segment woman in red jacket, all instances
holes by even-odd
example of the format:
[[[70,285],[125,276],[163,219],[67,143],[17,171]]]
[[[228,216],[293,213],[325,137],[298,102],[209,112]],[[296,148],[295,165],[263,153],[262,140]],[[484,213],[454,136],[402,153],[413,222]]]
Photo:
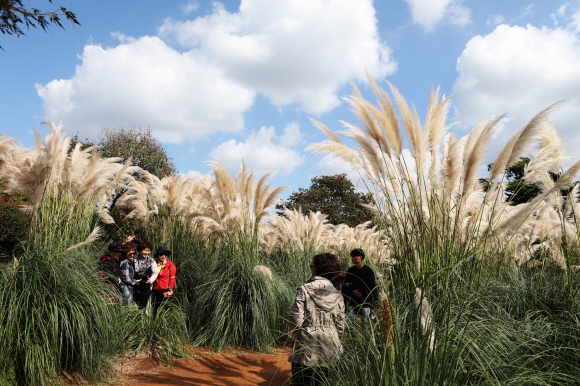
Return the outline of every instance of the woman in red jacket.
[[[174,295],[174,290],[176,279],[176,267],[168,258],[172,252],[163,246],[159,246],[156,251],[155,256],[157,259],[157,269],[158,275],[153,285],[153,289],[154,311],[157,311],[157,309],[163,301]]]

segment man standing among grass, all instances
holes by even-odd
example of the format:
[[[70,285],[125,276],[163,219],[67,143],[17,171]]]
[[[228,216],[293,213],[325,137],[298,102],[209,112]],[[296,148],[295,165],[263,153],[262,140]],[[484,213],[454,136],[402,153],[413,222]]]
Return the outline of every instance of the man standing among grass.
[[[361,315],[363,327],[367,329],[371,309],[378,301],[378,289],[374,272],[369,266],[365,265],[363,261],[365,256],[364,251],[359,248],[355,248],[350,254],[353,266],[348,269],[342,291],[347,300],[347,314],[351,323],[354,324],[357,315]]]

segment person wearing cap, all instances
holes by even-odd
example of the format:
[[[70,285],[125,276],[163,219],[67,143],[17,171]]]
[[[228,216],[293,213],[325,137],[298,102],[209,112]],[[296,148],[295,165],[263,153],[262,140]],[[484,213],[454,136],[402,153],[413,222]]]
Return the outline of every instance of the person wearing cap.
[[[119,269],[120,259],[123,253],[123,244],[119,242],[114,242],[109,245],[107,253],[100,258],[99,263],[99,275],[107,280],[110,286],[114,287],[116,290],[120,291],[120,280]]]
[[[323,253],[314,256],[310,266],[312,277],[298,289],[292,310],[289,316],[293,336],[295,340],[289,360],[292,364],[291,386],[309,386],[322,384],[330,366],[336,362],[341,351],[340,335],[344,329],[344,301],[341,292],[336,289],[331,281],[340,267],[338,259],[335,255],[328,253]]]
[[[176,281],[176,268],[172,261],[168,259],[172,252],[163,246],[159,246],[155,252],[155,256],[157,259],[157,270],[158,274],[153,286],[153,294],[154,310],[155,312],[162,302],[174,295],[174,289]]]
[[[357,315],[361,315],[363,327],[367,329],[371,309],[378,301],[378,289],[374,272],[369,266],[365,265],[363,261],[365,256],[364,252],[360,247],[352,250],[350,254],[353,265],[348,270],[346,274],[342,292],[347,300],[347,314],[351,324],[354,324]]]

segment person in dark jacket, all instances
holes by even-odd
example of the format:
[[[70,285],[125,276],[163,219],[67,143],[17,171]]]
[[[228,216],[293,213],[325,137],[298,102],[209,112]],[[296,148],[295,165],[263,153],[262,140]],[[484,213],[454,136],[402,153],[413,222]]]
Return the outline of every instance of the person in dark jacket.
[[[156,251],[155,256],[157,259],[157,266],[158,274],[153,286],[153,292],[154,312],[156,312],[159,306],[170,297],[174,295],[174,289],[176,281],[176,268],[172,261],[168,259],[172,252],[163,246],[159,246]]]
[[[347,271],[342,291],[347,301],[347,314],[351,323],[354,324],[357,315],[361,315],[363,327],[367,329],[371,310],[378,301],[379,294],[374,271],[363,262],[365,255],[363,249],[357,248],[350,252],[352,265]]]
[[[119,242],[114,242],[109,245],[107,253],[100,258],[99,263],[99,271],[100,276],[106,278],[109,283],[117,289],[119,289],[119,285],[120,281],[119,276],[119,267],[120,259],[122,255],[123,251],[123,244]]]
[[[136,246],[132,243],[125,243],[123,246],[123,258],[119,265],[119,269],[121,282],[122,305],[129,305],[133,303],[133,289],[138,283],[134,276],[134,261],[136,253]]]

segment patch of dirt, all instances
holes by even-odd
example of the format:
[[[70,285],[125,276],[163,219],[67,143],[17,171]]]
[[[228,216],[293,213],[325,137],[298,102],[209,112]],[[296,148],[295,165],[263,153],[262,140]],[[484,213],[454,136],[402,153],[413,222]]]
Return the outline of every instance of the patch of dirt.
[[[110,385],[118,386],[125,385],[153,386],[164,385],[187,386],[212,385],[221,386],[239,385],[266,386],[288,386],[291,373],[291,365],[288,361],[289,348],[277,349],[271,354],[257,353],[245,350],[229,350],[221,352],[213,352],[203,348],[193,348],[190,353],[194,359],[178,359],[171,365],[155,361],[150,356],[140,355],[134,358],[125,360],[114,380]]]

